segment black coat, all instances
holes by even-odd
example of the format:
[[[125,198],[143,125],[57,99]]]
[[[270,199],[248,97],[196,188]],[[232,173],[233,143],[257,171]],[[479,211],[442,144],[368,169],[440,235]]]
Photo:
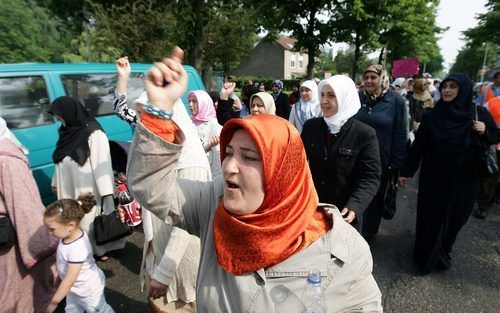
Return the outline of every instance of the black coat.
[[[367,125],[352,118],[345,123],[337,135],[330,135],[327,124],[322,117],[310,119],[305,123],[301,134],[315,186],[320,202],[335,204],[341,210],[346,207],[356,212],[358,220],[362,217],[362,213],[369,204],[379,188],[381,169],[378,144],[374,129]],[[334,136],[332,140],[328,140],[329,135]]]
[[[223,100],[219,98],[218,103],[218,105],[216,109],[216,113],[217,119],[219,124],[223,126],[229,119],[235,118],[239,118],[240,113],[239,111],[235,111],[233,110],[233,106],[234,100],[230,98],[227,100]]]
[[[408,115],[405,100],[398,94],[390,90],[378,101],[372,106],[368,105],[364,93],[359,93],[362,106],[354,118],[374,128],[376,132],[377,138],[379,143],[380,157],[383,171],[387,171],[389,167],[396,169],[401,167],[405,157],[408,128]]]
[[[400,173],[404,177],[412,177],[420,166],[417,208],[416,238],[415,247],[415,261],[423,273],[427,273],[433,270],[440,263],[448,264],[450,260],[450,253],[458,233],[469,217],[475,202],[479,186],[479,179],[474,170],[476,155],[480,148],[477,144],[460,145],[444,140],[440,140],[434,136],[430,130],[436,126],[430,117],[432,110],[428,113],[424,113],[413,143]],[[486,130],[484,135],[480,137],[473,132],[469,133],[471,137],[468,141],[475,143],[479,141],[489,144],[498,142],[498,131],[490,114],[483,107],[478,107],[479,120],[486,124]],[[467,141],[465,137],[462,141]]]
[[[291,108],[288,95],[282,92],[281,91],[275,100],[276,111],[276,115],[288,120],[289,118]]]

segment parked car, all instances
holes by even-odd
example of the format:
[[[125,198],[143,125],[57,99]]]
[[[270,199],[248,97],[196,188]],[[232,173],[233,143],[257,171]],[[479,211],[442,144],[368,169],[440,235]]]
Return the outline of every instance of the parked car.
[[[52,156],[58,137],[59,121],[47,112],[52,101],[59,96],[67,95],[79,99],[102,126],[110,140],[127,141],[132,139],[133,129],[114,114],[112,110],[113,95],[117,79],[116,68],[114,64],[91,63],[68,64],[21,63],[19,64],[0,64],[0,116],[6,120],[8,126],[20,141],[30,151],[28,158],[43,201],[46,205],[54,199],[50,186],[54,168]],[[150,64],[131,64],[132,70],[128,86],[128,98],[129,104],[140,95],[144,88],[143,80]],[[198,72],[192,67],[184,66],[189,76],[189,84],[188,89],[182,99],[187,108],[186,96],[190,90],[205,89]]]

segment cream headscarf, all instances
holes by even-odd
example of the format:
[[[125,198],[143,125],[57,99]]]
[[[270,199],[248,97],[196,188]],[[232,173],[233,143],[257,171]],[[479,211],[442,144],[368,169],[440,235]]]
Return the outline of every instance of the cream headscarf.
[[[266,113],[275,115],[276,110],[275,103],[273,98],[269,93],[265,92],[259,92],[251,96],[250,101],[250,113],[252,112],[251,107],[252,102],[254,97],[256,97],[260,98],[263,102],[265,106]]]
[[[0,140],[7,139],[11,140],[14,143],[22,150],[25,155],[29,155],[29,150],[21,144],[11,131],[8,128],[6,122],[3,118],[0,117]]]
[[[336,96],[338,105],[338,109],[336,115],[323,118],[328,126],[330,133],[337,134],[345,123],[350,118],[358,112],[361,106],[359,96],[355,84],[348,76],[342,75],[336,75],[326,79],[322,80],[319,85],[319,96],[325,85],[329,85],[333,90]]]

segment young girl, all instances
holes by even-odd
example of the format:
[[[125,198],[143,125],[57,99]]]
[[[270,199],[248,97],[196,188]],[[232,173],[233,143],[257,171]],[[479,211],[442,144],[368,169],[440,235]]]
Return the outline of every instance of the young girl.
[[[106,302],[104,296],[105,276],[95,263],[91,246],[88,236],[78,225],[86,213],[90,211],[95,204],[95,199],[90,193],[79,196],[78,200],[64,199],[56,201],[47,207],[44,216],[44,223],[48,229],[50,234],[61,239],[57,248],[57,258],[56,265],[59,276],[62,280],[49,305],[46,312],[51,313],[55,310],[62,299],[66,296],[66,305],[65,312],[88,312],[113,313],[114,311]]]

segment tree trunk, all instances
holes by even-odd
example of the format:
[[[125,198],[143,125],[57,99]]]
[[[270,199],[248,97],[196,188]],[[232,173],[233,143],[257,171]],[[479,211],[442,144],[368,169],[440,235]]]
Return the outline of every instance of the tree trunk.
[[[354,57],[352,67],[351,77],[354,82],[357,83],[357,76],[359,68],[359,61],[361,56],[360,45],[361,47],[360,31],[359,26],[356,27],[355,38],[355,46]]]
[[[205,87],[207,91],[213,90],[212,78],[213,76],[212,67],[210,66],[206,67],[205,66],[202,70],[202,79],[204,83]]]
[[[201,61],[201,57],[202,59],[201,53],[203,41],[203,16],[202,12],[204,11],[204,0],[192,0],[192,8],[195,13],[194,30],[193,29],[196,40],[193,43],[193,45],[188,54],[187,63],[197,69],[200,69]]]
[[[308,51],[308,57],[307,74],[307,79],[313,79],[314,77],[314,68],[315,62],[316,46],[315,48],[312,44],[311,47],[307,47]]]
[[[308,50],[308,54],[307,77],[309,79],[314,79],[314,72],[315,58],[316,52],[318,48],[314,39],[314,33],[315,25],[316,19],[315,21],[316,10],[312,9],[310,15],[308,22],[307,31],[306,30],[308,40],[307,41],[306,47]]]
[[[385,46],[383,46],[380,52],[378,62],[380,64],[382,64],[384,60]]]

